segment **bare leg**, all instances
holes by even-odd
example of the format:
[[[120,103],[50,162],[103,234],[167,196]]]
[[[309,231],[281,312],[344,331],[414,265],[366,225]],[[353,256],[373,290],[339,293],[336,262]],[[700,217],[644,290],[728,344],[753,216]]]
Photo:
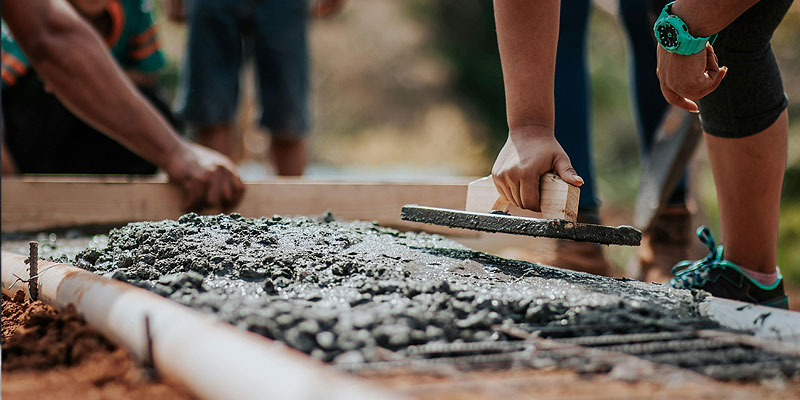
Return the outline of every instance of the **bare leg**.
[[[780,196],[787,159],[788,133],[788,113],[784,111],[776,121],[767,129],[755,135],[743,138],[722,138],[705,134],[705,138],[717,192],[725,259],[743,267],[760,272],[771,273],[775,272],[777,261],[777,246]]]
[[[271,144],[271,151],[274,164],[278,175],[285,176],[299,176],[303,174],[306,163],[306,143],[305,139],[280,139],[273,136]]]
[[[236,147],[234,146],[233,135],[233,124],[221,124],[219,125],[211,125],[197,128],[196,134],[198,143],[217,151],[231,158],[235,158]]]

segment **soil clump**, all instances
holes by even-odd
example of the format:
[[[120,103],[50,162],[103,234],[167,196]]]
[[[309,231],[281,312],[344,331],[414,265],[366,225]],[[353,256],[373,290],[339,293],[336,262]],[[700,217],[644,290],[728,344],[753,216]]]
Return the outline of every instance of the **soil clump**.
[[[188,390],[177,384],[151,379],[146,371],[138,366],[128,352],[105,339],[99,332],[87,326],[71,306],[61,312],[39,301],[29,302],[21,291],[13,298],[2,296],[2,396],[9,398],[36,398],[81,399],[85,398],[178,399],[194,399]]]
[[[175,221],[133,223],[110,232],[106,247],[85,249],[75,259],[76,266],[147,289],[248,330],[276,340],[324,361],[345,364],[400,358],[409,345],[437,342],[470,342],[508,339],[494,327],[521,324],[537,326],[570,326],[579,334],[603,334],[597,323],[635,325],[638,331],[649,332],[664,324],[693,324],[707,328],[715,324],[699,317],[694,293],[625,279],[607,278],[496,257],[469,249],[437,235],[399,231],[367,222],[338,222],[329,214],[316,219],[279,217],[247,219],[236,214],[211,216],[186,215]]]

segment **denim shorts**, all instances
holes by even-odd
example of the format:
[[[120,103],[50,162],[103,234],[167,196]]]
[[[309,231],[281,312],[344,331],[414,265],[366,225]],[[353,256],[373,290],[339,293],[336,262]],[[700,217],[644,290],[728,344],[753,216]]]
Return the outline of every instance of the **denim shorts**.
[[[309,116],[307,101],[309,85],[309,59],[307,45],[307,24],[308,12],[306,2],[301,0],[194,0],[189,3],[187,11],[190,30],[178,106],[185,120],[193,127],[232,123],[236,111],[242,67],[245,59],[253,59],[257,77],[256,82],[262,110],[260,124],[277,137],[303,137],[308,130]]]
[[[721,66],[728,66],[728,73],[716,90],[699,101],[701,120],[704,131],[714,136],[736,138],[749,136],[760,132],[771,126],[788,106],[788,100],[784,92],[779,68],[770,44],[773,33],[791,6],[792,0],[762,0],[755,4],[719,33],[717,40],[713,45]]]

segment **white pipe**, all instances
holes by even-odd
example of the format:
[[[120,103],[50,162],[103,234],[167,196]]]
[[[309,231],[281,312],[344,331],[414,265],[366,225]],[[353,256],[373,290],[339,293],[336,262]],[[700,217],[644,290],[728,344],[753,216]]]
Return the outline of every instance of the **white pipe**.
[[[800,313],[791,311],[710,296],[698,305],[700,313],[728,328],[736,330],[753,332],[753,336],[758,338],[781,343],[785,347],[792,350],[794,354],[800,354]]]
[[[147,359],[145,316],[149,316],[154,365],[160,372],[185,384],[200,397],[211,399],[385,399],[393,397],[356,379],[334,371],[306,356],[283,345],[212,319],[205,315],[132,285],[104,278],[69,265],[39,261],[39,296],[42,301],[60,308],[73,304],[88,323],[113,341],[127,348],[140,360]],[[27,257],[2,251],[2,292],[12,296],[19,290],[27,292],[27,283],[17,282],[17,276],[28,279],[27,266],[24,262]]]

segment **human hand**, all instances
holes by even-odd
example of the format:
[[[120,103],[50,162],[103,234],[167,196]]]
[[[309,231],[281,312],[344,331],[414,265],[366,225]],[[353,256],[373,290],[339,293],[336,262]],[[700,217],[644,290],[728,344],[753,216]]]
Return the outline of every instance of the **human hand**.
[[[526,126],[511,130],[507,141],[498,155],[492,170],[493,179],[499,193],[507,200],[518,207],[535,211],[540,211],[539,197],[539,184],[541,176],[548,172],[555,172],[566,182],[576,186],[581,186],[584,182],[571,165],[569,158],[555,138],[552,129],[544,126]]]
[[[169,161],[165,169],[171,180],[180,186],[184,194],[184,209],[188,211],[197,211],[205,207],[220,207],[227,209],[237,204],[243,195],[244,186],[236,171],[232,162],[220,153],[199,145],[185,142],[183,149]]]
[[[717,58],[711,45],[707,43],[705,49],[694,55],[682,55],[669,52],[659,45],[657,47],[657,74],[660,81],[662,93],[669,103],[695,113],[700,112],[695,102],[712,92],[718,87],[727,72],[727,67],[719,67]]]
[[[328,17],[333,15],[339,12],[345,4],[346,0],[317,0],[312,3],[310,12],[313,17],[322,18]]]
[[[167,18],[171,21],[181,23],[185,21],[186,14],[184,0],[166,0]]]

